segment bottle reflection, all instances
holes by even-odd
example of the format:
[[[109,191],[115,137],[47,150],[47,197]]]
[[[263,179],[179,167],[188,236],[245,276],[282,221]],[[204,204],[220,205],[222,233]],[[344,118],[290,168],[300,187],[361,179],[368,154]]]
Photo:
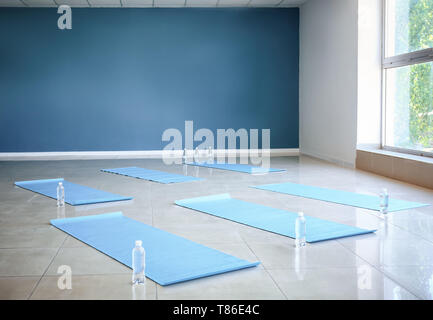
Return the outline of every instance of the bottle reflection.
[[[61,207],[57,207],[57,219],[61,219],[66,218],[65,211],[65,206],[59,206]]]
[[[200,152],[198,147],[197,146],[194,152],[194,162],[200,163]]]
[[[197,166],[195,166],[194,171],[194,175],[195,177],[199,177],[199,167]]]
[[[390,254],[389,250],[386,249],[391,248],[392,248],[393,244],[394,243],[389,241],[389,226],[388,222],[389,218],[387,215],[382,215],[382,219],[379,224],[379,229],[382,233],[381,238],[380,236],[378,241],[379,241],[378,245],[379,253],[378,252],[380,264],[382,265],[386,264],[390,257],[388,255]],[[391,258],[392,260],[392,255]]]
[[[188,165],[184,164],[183,167],[183,175],[187,176],[188,174]]]
[[[389,223],[388,225],[389,220],[390,220],[388,215],[385,214],[385,215],[380,216],[382,217],[382,221],[380,223],[380,229],[383,230],[383,235],[385,239],[388,235]]]
[[[131,286],[132,288],[132,299],[135,300],[145,300],[146,298],[146,277],[143,284],[135,284]]]
[[[212,168],[208,168],[208,172],[209,176],[212,176],[213,172],[213,169]]]
[[[399,287],[395,287],[393,290],[393,299],[396,300],[402,300],[401,292],[401,288]]]
[[[380,212],[384,215],[388,214],[389,198],[388,190],[385,188],[383,188],[379,196],[380,198]]]
[[[433,274],[432,274],[429,280],[429,285],[430,299],[433,299]]]
[[[303,247],[304,248],[299,247],[295,247],[295,252],[294,267],[298,280],[304,280],[307,271],[306,266],[306,254],[307,248]]]
[[[208,148],[207,155],[207,160],[206,162],[210,164],[212,164],[214,162],[213,149],[210,145]]]
[[[183,151],[182,159],[182,163],[185,164],[187,163],[187,150],[186,147]]]

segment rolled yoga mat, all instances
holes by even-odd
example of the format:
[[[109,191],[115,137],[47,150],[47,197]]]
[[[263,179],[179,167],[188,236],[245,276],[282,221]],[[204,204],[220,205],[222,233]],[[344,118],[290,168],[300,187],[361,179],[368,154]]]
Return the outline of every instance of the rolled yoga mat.
[[[280,184],[273,184],[257,186],[253,186],[253,188],[281,193],[308,198],[346,205],[373,210],[380,211],[380,196],[375,196],[362,194],[351,192],[337,190],[305,185],[293,183],[282,183]],[[388,212],[403,210],[426,206],[430,204],[426,204],[389,198]]]
[[[291,212],[231,198],[229,194],[221,194],[217,195],[174,201],[177,205],[223,218],[250,226],[256,228],[268,231],[292,238],[295,238],[295,222],[298,214]],[[346,225],[309,216],[304,216],[306,220],[306,241],[310,243],[370,233],[376,230],[368,230]]]
[[[65,190],[65,202],[71,205],[81,205],[126,200],[131,200],[133,197],[127,197],[95,189],[81,185],[72,183],[62,178],[58,179],[51,179],[41,180],[23,181],[15,182],[15,185],[28,190],[47,196],[54,199],[57,199],[57,187],[59,182],[62,182]]]
[[[202,162],[204,163],[194,162],[188,162],[185,164],[189,165],[194,166],[204,167],[223,170],[233,171],[245,173],[254,174],[274,172],[278,172],[287,171],[284,169],[266,168],[254,166],[243,164],[239,164],[217,163],[208,163]]]
[[[140,179],[152,181],[161,183],[165,184],[185,182],[202,180],[202,179],[194,177],[164,172],[163,171],[153,170],[137,167],[124,167],[126,168],[102,169],[100,171],[111,173],[132,177]]]
[[[173,234],[164,231],[123,216],[122,212],[115,212],[103,214],[51,220],[51,224],[78,239],[131,268],[132,264],[132,251],[136,240],[142,240],[142,245],[146,252],[145,256],[146,262],[145,272],[147,277],[163,286],[209,276],[256,266],[260,262],[249,262],[210,248]]]

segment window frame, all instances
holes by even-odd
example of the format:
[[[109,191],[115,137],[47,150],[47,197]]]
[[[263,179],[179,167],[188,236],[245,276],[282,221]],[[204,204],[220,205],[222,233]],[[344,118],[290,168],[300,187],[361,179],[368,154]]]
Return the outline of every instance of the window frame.
[[[423,151],[415,149],[411,149],[391,146],[386,145],[386,109],[387,101],[386,97],[387,73],[387,69],[398,68],[413,65],[424,63],[433,62],[433,48],[429,48],[407,53],[386,57],[387,35],[387,18],[388,14],[387,5],[387,0],[382,0],[382,56],[382,99],[381,122],[381,141],[380,143],[381,149],[390,151],[428,157],[433,157],[433,152]]]

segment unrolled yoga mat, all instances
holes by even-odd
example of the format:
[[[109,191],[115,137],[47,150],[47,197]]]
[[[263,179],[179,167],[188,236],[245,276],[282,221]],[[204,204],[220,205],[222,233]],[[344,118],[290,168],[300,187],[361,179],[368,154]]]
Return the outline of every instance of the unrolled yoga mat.
[[[111,173],[132,177],[147,180],[166,184],[202,180],[202,179],[194,177],[170,173],[154,170],[147,169],[138,167],[124,167],[126,168],[103,169],[100,171]]]
[[[282,183],[280,184],[273,184],[257,186],[254,186],[254,188],[282,193],[297,196],[330,202],[362,208],[380,211],[380,200],[379,196],[374,196],[343,191],[293,183]],[[388,212],[403,210],[430,205],[428,204],[419,203],[389,198]]]
[[[61,178],[59,179],[51,179],[41,180],[23,181],[15,182],[15,185],[20,187],[52,198],[57,200],[57,187],[59,182],[62,182],[65,190],[65,202],[71,205],[81,205],[115,201],[128,200],[132,199],[132,198],[106,192],[81,185],[72,183]]]
[[[295,238],[295,222],[298,214],[291,212],[231,198],[229,194],[216,195],[175,201],[177,205],[181,206],[247,225],[253,227],[293,238]],[[321,219],[309,216],[305,216],[306,222],[306,241],[310,243],[375,232],[375,230],[367,230]]]
[[[150,226],[126,217],[120,212],[70,218],[51,220],[51,224],[127,266],[131,268],[132,264],[132,250],[136,240],[141,240],[146,253],[146,265],[145,270],[146,276],[161,285],[167,285],[237,270],[256,266],[260,262],[249,262],[191,241],[181,237]]]
[[[197,166],[217,169],[233,171],[246,173],[253,174],[257,173],[280,172],[285,171],[285,169],[266,168],[254,166],[243,164],[239,164],[217,163],[204,163],[192,162],[188,162],[187,165]]]

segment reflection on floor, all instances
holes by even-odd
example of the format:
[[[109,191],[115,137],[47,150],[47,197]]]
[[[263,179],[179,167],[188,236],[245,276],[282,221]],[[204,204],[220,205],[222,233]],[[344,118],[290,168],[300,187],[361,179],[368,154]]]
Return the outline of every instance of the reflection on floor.
[[[248,186],[286,181],[375,195],[384,187],[388,189],[391,197],[433,204],[433,191],[357,170],[344,168],[307,157],[272,157],[271,165],[288,171],[259,175],[255,175],[179,165],[166,166],[161,160],[123,160],[0,162],[0,299],[433,299],[433,206],[391,213],[384,220],[378,212],[254,189]],[[149,280],[143,287],[131,287],[130,282],[130,269],[49,225],[49,219],[103,213],[121,211],[127,216],[243,259],[262,261],[259,267],[162,287]],[[291,211],[303,211],[308,215],[369,229],[379,229],[375,234],[347,238],[308,245],[304,250],[296,250],[291,239],[174,205],[174,200],[229,192],[235,198]],[[55,200],[15,187],[13,181],[54,178],[58,177],[106,191],[134,196],[132,201],[71,207],[57,210]],[[206,180],[167,185],[99,172],[100,168],[135,166],[201,177]],[[69,266],[72,273],[72,289],[59,290],[59,267],[63,265]]]

